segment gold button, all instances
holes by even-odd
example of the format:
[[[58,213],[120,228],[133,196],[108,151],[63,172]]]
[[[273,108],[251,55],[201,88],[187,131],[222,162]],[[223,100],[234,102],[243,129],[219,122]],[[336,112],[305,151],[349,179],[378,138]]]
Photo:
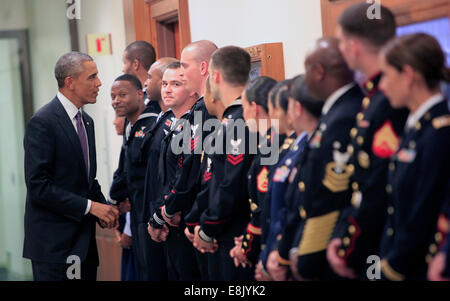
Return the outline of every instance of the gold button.
[[[359,145],[363,145],[364,141],[364,138],[362,136],[358,136],[357,139],[358,146]]]
[[[338,254],[340,257],[344,257],[345,255],[345,250],[344,249],[340,249],[338,252]]]
[[[250,234],[247,234],[246,237],[247,240],[250,240],[251,238]]]
[[[247,247],[248,245],[248,243],[244,241],[243,244],[244,247]]]
[[[299,214],[300,212],[300,216],[302,219],[306,219],[307,215],[306,210],[302,207],[300,207]]]
[[[417,122],[414,127],[415,127],[416,131],[419,131],[421,128],[421,123],[419,122]]]
[[[352,128],[350,131],[350,134],[351,138],[355,138],[357,134],[357,129],[356,128]]]
[[[353,164],[349,164],[348,167],[348,172],[352,174],[354,172],[355,168]]]
[[[359,186],[357,182],[353,182],[352,184],[352,188],[355,192],[356,191],[359,189]]]
[[[435,244],[431,244],[433,245],[430,245],[429,250],[431,254],[435,254],[437,251],[437,246]]]
[[[348,227],[348,232],[351,234],[353,234],[357,231],[356,230],[355,226],[351,225]]]
[[[360,121],[364,118],[364,114],[361,112],[357,114],[356,117],[358,121]]]
[[[395,163],[391,162],[390,164],[389,162],[389,170],[391,171],[395,171]]]
[[[352,145],[348,145],[347,150],[347,154],[348,152],[351,156],[352,155],[354,151],[354,147]]]
[[[388,236],[392,236],[394,234],[394,230],[392,228],[388,228],[387,230],[387,234]]]
[[[363,101],[362,103],[364,108],[367,108],[370,104],[370,99],[369,97],[365,97],[364,96]]]
[[[250,215],[251,219],[253,217],[253,213],[251,213]]]
[[[388,213],[389,215],[393,215],[394,213],[394,208],[391,206],[389,206],[388,209]]]
[[[344,247],[345,246],[349,246],[350,244],[350,238],[349,237],[345,237],[343,240]]]
[[[298,184],[299,190],[302,192],[306,191],[305,190],[305,185],[303,181],[300,181]]]
[[[437,243],[440,243],[442,241],[442,237],[443,238],[441,233],[439,232],[438,231],[435,235],[435,239]]]
[[[372,82],[368,82],[366,85],[366,88],[370,91],[374,88],[374,84]]]
[[[250,204],[252,203],[252,199],[250,197],[248,200]]]
[[[428,264],[432,261],[433,257],[431,255],[427,255],[425,259],[427,264]]]
[[[392,186],[389,184],[387,184],[386,187],[386,192],[389,194],[393,193],[392,192]]]
[[[245,249],[243,247],[241,250],[242,253],[245,253]]]
[[[276,238],[278,242],[279,241],[282,239],[282,235],[280,234],[278,234]]]

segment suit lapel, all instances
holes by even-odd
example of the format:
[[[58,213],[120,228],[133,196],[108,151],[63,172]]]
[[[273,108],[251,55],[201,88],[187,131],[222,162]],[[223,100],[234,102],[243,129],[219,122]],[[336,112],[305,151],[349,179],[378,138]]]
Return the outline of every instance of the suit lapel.
[[[71,143],[75,151],[76,155],[78,159],[79,165],[83,172],[86,174],[86,167],[85,169],[83,154],[81,146],[78,135],[74,127],[72,122],[67,114],[67,113],[61,103],[56,96],[52,102],[55,108],[56,115],[58,116],[58,121],[63,131],[66,135],[68,139]]]

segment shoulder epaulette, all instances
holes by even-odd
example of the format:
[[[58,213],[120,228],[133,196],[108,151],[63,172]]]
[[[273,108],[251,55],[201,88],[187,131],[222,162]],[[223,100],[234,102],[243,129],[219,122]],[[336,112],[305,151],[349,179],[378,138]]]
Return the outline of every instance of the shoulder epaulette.
[[[435,129],[439,129],[445,127],[450,126],[450,115],[445,115],[443,116],[437,117],[432,120],[432,124]]]

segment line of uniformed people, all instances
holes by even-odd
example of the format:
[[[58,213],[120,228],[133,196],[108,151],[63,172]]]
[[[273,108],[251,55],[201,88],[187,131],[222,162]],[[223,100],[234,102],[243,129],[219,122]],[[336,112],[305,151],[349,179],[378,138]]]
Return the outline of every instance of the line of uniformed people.
[[[450,115],[447,102],[440,91],[440,82],[450,80],[443,52],[437,41],[429,35],[416,34],[395,38],[395,18],[389,10],[382,6],[380,20],[372,22],[364,17],[368,4],[358,4],[346,10],[339,19],[337,38],[320,38],[305,60],[305,75],[278,83],[265,76],[248,81],[251,66],[249,56],[243,49],[231,46],[218,49],[212,55],[203,97],[197,97],[180,113],[171,96],[163,95],[162,99],[170,108],[146,128],[142,145],[138,152],[140,160],[147,159],[144,189],[145,216],[141,223],[148,223],[148,231],[154,242],[163,245],[169,280],[286,280],[383,279],[396,280],[427,279],[441,280],[449,277],[450,157]],[[188,143],[179,145],[190,150],[180,154],[174,153],[173,140],[181,143],[186,128],[189,135]],[[204,122],[216,118],[221,124],[215,131],[205,130]],[[207,146],[227,146],[224,153],[207,151]],[[375,258],[375,273],[368,273],[368,258]],[[258,136],[256,152],[250,152],[252,134]],[[354,82],[354,72],[359,72],[367,79],[362,83]],[[242,133],[233,124],[245,120]],[[136,251],[149,255],[154,249],[145,249]],[[182,64],[169,68],[184,70]],[[201,119],[195,119],[195,112],[200,112]],[[166,273],[158,268],[151,273]],[[187,95],[180,103],[189,101]],[[149,259],[149,267],[156,263]],[[163,80],[163,86],[171,83]]]

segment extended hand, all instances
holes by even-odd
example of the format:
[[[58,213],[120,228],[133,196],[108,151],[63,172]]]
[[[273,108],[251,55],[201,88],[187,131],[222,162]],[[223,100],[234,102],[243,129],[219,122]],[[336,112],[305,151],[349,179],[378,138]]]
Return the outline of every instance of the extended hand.
[[[113,206],[100,203],[92,201],[91,203],[91,207],[89,212],[93,215],[99,218],[100,220],[101,225],[106,228],[114,228],[116,225],[118,221],[119,214],[119,210]]]

